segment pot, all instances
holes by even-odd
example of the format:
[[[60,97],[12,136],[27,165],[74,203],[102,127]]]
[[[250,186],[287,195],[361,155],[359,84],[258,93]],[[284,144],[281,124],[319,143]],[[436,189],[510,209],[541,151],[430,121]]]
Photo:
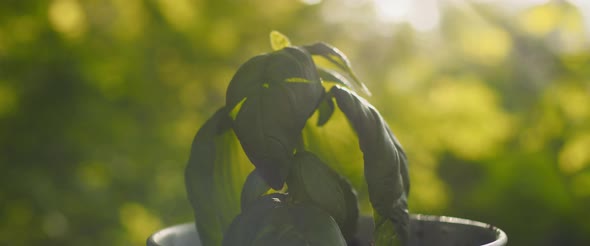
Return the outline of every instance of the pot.
[[[411,215],[409,246],[428,246],[432,245],[445,246],[473,246],[477,245],[494,246],[503,246],[507,244],[507,236],[501,229],[481,222],[458,218],[442,216],[418,215]],[[155,233],[148,238],[147,242],[147,246],[201,246],[200,240],[194,223],[186,223],[165,228]],[[357,237],[363,239],[358,241],[363,241],[368,242],[372,236],[373,220],[369,217],[362,217],[359,222],[359,232]]]

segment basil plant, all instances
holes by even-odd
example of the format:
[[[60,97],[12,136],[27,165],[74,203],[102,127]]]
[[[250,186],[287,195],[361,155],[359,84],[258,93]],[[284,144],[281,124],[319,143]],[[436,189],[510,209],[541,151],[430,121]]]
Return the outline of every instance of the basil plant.
[[[201,243],[206,246],[261,245],[345,245],[354,243],[359,217],[359,208],[356,191],[346,179],[306,148],[302,132],[313,113],[318,113],[316,126],[321,127],[329,121],[336,109],[341,111],[356,134],[364,163],[364,172],[375,223],[374,238],[369,240],[376,245],[406,245],[408,240],[409,215],[407,208],[409,181],[406,156],[400,144],[378,111],[355,92],[370,93],[355,75],[346,56],[336,48],[322,42],[303,46],[293,46],[285,36],[273,30],[270,35],[273,52],[255,56],[243,64],[234,75],[227,89],[225,105],[215,112],[200,129],[194,139],[185,175],[187,193],[193,209]]]

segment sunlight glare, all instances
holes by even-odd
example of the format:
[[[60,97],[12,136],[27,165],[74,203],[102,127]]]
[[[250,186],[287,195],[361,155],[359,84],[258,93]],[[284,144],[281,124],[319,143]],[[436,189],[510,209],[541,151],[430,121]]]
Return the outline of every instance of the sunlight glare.
[[[380,20],[386,22],[391,22],[400,21],[406,18],[412,4],[412,0],[375,0],[374,4],[377,15]]]
[[[437,0],[418,0],[414,2],[414,7],[410,13],[410,17],[409,22],[416,30],[421,31],[427,31],[435,28],[438,26],[440,17]]]
[[[300,1],[307,5],[314,5],[318,4],[322,2],[322,0],[302,0]]]
[[[409,0],[374,0],[374,6],[377,17],[381,22],[392,23],[408,22],[416,31],[427,31],[435,28],[438,26],[440,15],[437,0],[417,0],[413,1]]]

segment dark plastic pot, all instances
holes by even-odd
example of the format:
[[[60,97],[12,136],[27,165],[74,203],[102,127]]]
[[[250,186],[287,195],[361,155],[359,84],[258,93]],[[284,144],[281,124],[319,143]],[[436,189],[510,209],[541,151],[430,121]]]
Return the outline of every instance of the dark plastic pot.
[[[450,217],[421,215],[413,215],[410,224],[410,229],[411,233],[409,243],[410,246],[428,246],[432,245],[445,246],[473,246],[477,245],[494,246],[502,246],[507,244],[507,235],[500,229],[485,223],[464,219]],[[197,232],[194,223],[187,223],[166,228],[159,231],[150,236],[147,241],[147,246],[201,246],[200,240]],[[359,238],[371,238],[372,222],[371,218],[365,217],[359,222],[360,227]]]

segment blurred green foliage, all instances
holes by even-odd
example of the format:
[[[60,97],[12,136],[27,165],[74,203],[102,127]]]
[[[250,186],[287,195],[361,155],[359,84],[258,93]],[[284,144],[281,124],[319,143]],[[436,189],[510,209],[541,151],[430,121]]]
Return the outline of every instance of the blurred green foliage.
[[[370,1],[352,0],[299,1],[171,0],[67,0],[33,1],[4,0],[0,7],[0,245],[140,245],[156,229],[193,219],[184,189],[183,174],[192,138],[201,124],[224,102],[224,91],[237,67],[251,56],[269,51],[268,31],[278,29],[298,44],[322,40],[342,49],[374,95],[368,99],[380,110],[406,149],[410,162],[412,185],[409,206],[413,213],[443,214],[484,221],[502,227],[508,234],[511,245],[590,245],[590,43],[581,10],[568,2],[557,1],[509,11],[500,4],[438,4],[441,11],[438,29],[417,32],[408,24],[383,23],[377,19]],[[360,159],[356,143],[338,142],[338,136],[332,133],[334,141],[319,147],[342,149],[343,162]],[[340,169],[362,190],[362,169],[359,163],[344,163]],[[325,126],[350,136],[350,126],[333,124]]]

